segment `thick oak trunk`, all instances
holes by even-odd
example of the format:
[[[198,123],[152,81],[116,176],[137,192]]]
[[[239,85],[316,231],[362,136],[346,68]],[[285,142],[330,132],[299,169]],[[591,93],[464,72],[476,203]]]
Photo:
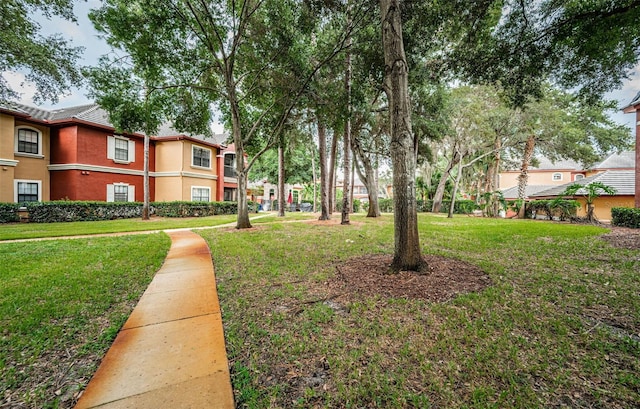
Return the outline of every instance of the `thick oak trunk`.
[[[451,160],[448,164],[440,179],[434,195],[432,207],[432,213],[439,213],[441,208],[442,202],[444,195],[446,184],[451,175],[451,171],[455,165],[457,165],[460,160],[460,156],[456,150]]]
[[[144,190],[143,197],[142,220],[150,220],[150,202],[149,161],[149,132],[146,132],[144,138],[144,152],[143,175],[143,188]]]
[[[320,198],[321,212],[319,220],[330,220],[329,201],[329,185],[330,187],[329,178],[329,173],[327,167],[327,160],[326,127],[318,118],[317,123],[319,142],[320,181]]]
[[[357,139],[354,138],[352,146],[354,155],[355,168],[358,173],[360,178],[366,187],[369,201],[369,205],[367,217],[380,217],[381,215],[379,208],[378,197],[378,181],[376,173],[371,160],[366,154]],[[362,164],[363,169],[360,168],[359,163]]]
[[[518,217],[523,219],[525,216],[525,207],[526,189],[528,181],[528,171],[534,151],[535,145],[535,137],[532,135],[528,137],[525,146],[521,168],[521,172],[518,178],[518,196],[520,203],[520,207]]]
[[[329,195],[329,214],[335,212],[336,208],[336,191],[335,187],[336,183],[336,164],[337,158],[338,136],[337,138],[338,133],[334,129],[331,148],[329,162],[329,187],[328,191]]]
[[[351,209],[350,200],[352,196],[351,191],[351,54],[349,49],[347,49],[346,58],[345,83],[345,92],[347,96],[347,116],[345,124],[343,143],[343,150],[344,164],[343,171],[344,175],[343,186],[343,197],[341,219],[341,225],[350,224],[349,214]],[[351,46],[351,39],[350,36],[347,40],[347,46]]]
[[[284,181],[285,177],[284,160],[284,149],[281,142],[278,147],[278,201],[279,205],[278,212],[278,217],[285,217],[285,208],[286,204],[285,200],[285,185]]]
[[[408,67],[403,44],[400,0],[380,0],[382,27],[382,36],[385,66],[385,89],[389,103],[391,143],[390,147],[393,173],[394,207],[394,255],[391,269],[395,271],[408,270],[419,271],[424,267],[419,244],[415,179],[417,145],[412,131],[410,101],[408,90]]]

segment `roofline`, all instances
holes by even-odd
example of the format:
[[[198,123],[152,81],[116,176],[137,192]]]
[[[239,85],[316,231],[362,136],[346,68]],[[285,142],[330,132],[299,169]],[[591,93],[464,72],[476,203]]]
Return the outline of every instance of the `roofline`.
[[[196,142],[202,144],[222,150],[224,148],[222,145],[210,142],[195,138],[185,135],[176,135],[174,136],[165,136],[161,137],[155,136],[151,136],[150,139],[157,142],[168,141],[172,141],[187,140],[192,142]]]
[[[31,115],[23,111],[17,110],[13,110],[8,108],[2,107],[0,107],[0,112],[9,114],[23,118],[31,118]]]

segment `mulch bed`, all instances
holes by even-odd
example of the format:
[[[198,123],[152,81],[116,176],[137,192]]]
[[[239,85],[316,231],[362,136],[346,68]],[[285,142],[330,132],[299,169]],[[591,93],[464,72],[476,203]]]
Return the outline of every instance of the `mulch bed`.
[[[612,229],[610,232],[601,236],[602,239],[610,243],[612,246],[620,248],[632,249],[635,250],[640,249],[640,229],[636,229],[623,227],[618,227],[612,226],[608,228]]]
[[[422,257],[428,267],[426,271],[418,273],[410,271],[402,271],[396,274],[390,274],[389,270],[392,260],[392,255],[368,255],[347,260],[336,266],[338,273],[329,285],[335,293],[345,292],[396,298],[419,299],[432,302],[441,302],[450,300],[460,294],[478,292],[491,285],[491,278],[478,267],[461,260],[432,255],[426,255]]]

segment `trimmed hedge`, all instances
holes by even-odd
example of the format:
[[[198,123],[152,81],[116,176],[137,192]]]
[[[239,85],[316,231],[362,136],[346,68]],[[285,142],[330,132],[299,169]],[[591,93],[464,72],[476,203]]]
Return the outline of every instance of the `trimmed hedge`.
[[[636,208],[631,208],[615,207],[611,209],[612,219],[612,224],[615,226],[627,227],[632,228],[640,228],[640,209]]]
[[[480,207],[472,200],[457,200],[454,205],[454,214],[469,214]],[[393,199],[379,199],[379,208],[382,213],[393,213]],[[427,201],[417,200],[417,212],[431,212],[433,204],[433,200],[425,200]],[[442,202],[440,213],[448,213],[450,203],[449,199]]]
[[[37,223],[108,220],[142,217],[142,203],[136,202],[109,202],[79,201],[54,201],[50,202],[33,202],[22,204],[0,204],[0,223],[19,222],[18,210],[23,206],[29,214],[29,221]],[[199,217],[229,214],[237,214],[237,202],[187,202],[177,201],[175,202],[158,202],[150,204],[150,213],[163,217]],[[249,201],[249,212],[257,212],[258,207],[256,203]]]
[[[162,217],[201,217],[228,214],[237,214],[237,202],[195,202],[176,201],[172,202],[159,202],[151,204],[155,214]],[[252,203],[249,204],[250,212],[252,207]]]
[[[49,202],[32,202],[24,204],[29,214],[29,221],[37,223],[107,220],[140,217],[141,215],[142,207],[140,203],[130,202],[110,202],[76,201],[53,201]]]
[[[9,223],[21,221],[18,215],[19,205],[16,203],[0,203],[0,223]]]

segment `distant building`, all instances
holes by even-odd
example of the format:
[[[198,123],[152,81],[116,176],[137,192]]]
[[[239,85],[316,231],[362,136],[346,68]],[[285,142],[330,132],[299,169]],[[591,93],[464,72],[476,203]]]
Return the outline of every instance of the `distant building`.
[[[640,209],[640,91],[631,102],[628,106],[623,109],[623,113],[635,113],[636,119],[636,125],[635,162],[635,207]]]
[[[529,182],[526,188],[525,195],[526,200],[552,199],[558,197],[569,186],[575,183],[585,185],[594,182],[601,182],[617,190],[615,195],[603,195],[595,201],[595,214],[597,218],[604,220],[611,219],[611,207],[633,207],[635,191],[635,171],[636,167],[635,152],[631,151],[624,151],[609,155],[589,169],[583,169],[577,162],[569,161],[559,161],[554,163],[545,158],[541,159],[539,165],[529,171]],[[502,191],[506,200],[518,200],[517,178],[516,183]],[[578,215],[582,216],[586,214],[586,204],[582,202],[582,207],[578,211]],[[500,173],[508,175],[505,180],[513,181],[511,177],[517,171],[509,171]],[[575,198],[579,201],[584,202],[579,196],[583,193],[579,191]]]
[[[0,202],[15,202],[65,200],[100,201],[143,201],[144,135],[140,133],[117,133],[109,121],[107,112],[95,104],[52,110],[46,110],[16,103],[0,105]],[[151,201],[212,201],[235,200],[237,189],[236,173],[227,169],[227,162],[232,163],[235,156],[233,145],[225,146],[226,136],[217,134],[214,138],[181,133],[165,125],[156,135],[151,136],[149,149],[150,197]]]

